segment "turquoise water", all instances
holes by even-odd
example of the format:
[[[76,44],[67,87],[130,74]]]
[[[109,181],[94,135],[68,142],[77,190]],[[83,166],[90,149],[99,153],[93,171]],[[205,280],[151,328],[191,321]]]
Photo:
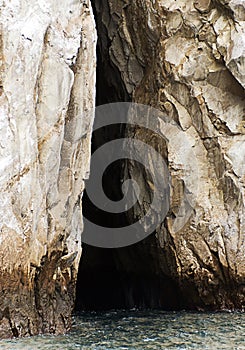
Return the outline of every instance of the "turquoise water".
[[[73,328],[70,334],[56,337],[50,336],[42,336],[17,340],[0,341],[0,350],[5,349],[32,350],[36,349],[53,350],[65,349],[69,350],[86,349],[98,349],[102,350],[113,349],[180,349],[212,349],[216,350],[221,349],[245,349],[245,313],[200,313],[178,312],[144,311],[119,311],[103,313],[85,313],[75,317],[73,321]]]

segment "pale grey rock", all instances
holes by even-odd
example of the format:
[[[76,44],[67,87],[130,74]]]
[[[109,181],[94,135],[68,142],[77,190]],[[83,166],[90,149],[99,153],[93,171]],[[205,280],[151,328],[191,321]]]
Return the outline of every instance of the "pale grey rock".
[[[167,143],[152,139],[152,144],[165,156],[172,179],[170,195],[170,210],[165,221],[157,231],[150,249],[154,251],[154,273],[173,281],[178,288],[182,307],[206,309],[244,308],[245,260],[245,191],[244,161],[245,157],[244,84],[244,2],[240,0],[222,1],[197,0],[193,1],[151,0],[95,0],[99,26],[103,31],[102,47],[112,65],[117,67],[119,76],[109,78],[123,87],[120,95],[157,108],[177,123],[189,142],[185,143],[172,132]],[[91,133],[95,95],[95,47],[96,37],[94,19],[89,1],[68,0],[63,4],[54,0],[21,0],[5,1],[1,0],[0,56],[0,211],[1,215],[0,254],[1,259],[0,280],[0,337],[64,332],[70,328],[76,278],[81,251],[81,235],[83,228],[81,209],[81,200],[84,184],[89,172]],[[140,179],[141,198],[144,205],[150,198],[150,180],[129,163],[127,167],[128,173]],[[195,202],[185,206],[185,188],[196,194]],[[138,205],[132,213],[133,218],[143,214],[146,207]],[[138,130],[136,135],[149,142],[148,133]],[[165,125],[158,119],[160,130],[164,132]],[[190,147],[195,154],[195,158],[191,158]]]
[[[54,0],[47,1],[39,0],[31,1],[15,0],[13,1],[1,1],[1,38],[0,47],[1,69],[0,124],[0,213],[1,217],[0,230],[0,254],[1,258],[0,279],[1,290],[0,295],[0,336],[21,336],[42,333],[59,333],[69,330],[71,322],[71,313],[74,303],[76,275],[81,254],[81,235],[83,228],[81,209],[81,194],[89,171],[91,132],[94,115],[96,56],[96,38],[95,25],[90,2],[74,0],[61,3]]]

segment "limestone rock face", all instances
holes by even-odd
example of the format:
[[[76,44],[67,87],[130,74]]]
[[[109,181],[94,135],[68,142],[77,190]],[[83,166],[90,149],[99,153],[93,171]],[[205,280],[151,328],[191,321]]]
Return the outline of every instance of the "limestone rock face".
[[[93,15],[89,0],[68,0],[63,3],[53,0],[46,1],[40,0],[29,1],[23,0],[1,1],[0,58],[1,62],[0,81],[0,232],[0,337],[33,335],[39,333],[60,333],[69,329],[71,321],[70,317],[74,302],[75,281],[81,252],[81,234],[83,227],[81,211],[81,194],[89,171],[91,134],[95,94],[96,35]]]
[[[244,93],[245,35],[245,11],[244,2],[239,0],[224,1],[188,0],[173,1],[151,0],[120,1],[116,0],[96,0],[95,4],[100,27],[105,35],[101,38],[101,51],[109,46],[107,69],[113,66],[119,70],[122,84],[132,101],[156,107],[177,123],[181,131],[189,140],[195,155],[199,178],[195,172],[187,171],[189,148],[181,146],[172,134],[172,142],[167,143],[167,153],[158,143],[158,150],[165,154],[171,176],[170,209],[165,221],[156,232],[155,238],[158,254],[155,258],[156,264],[156,273],[164,274],[177,282],[181,292],[184,307],[205,309],[244,308],[245,302],[245,162],[245,97]],[[192,206],[189,220],[185,222],[186,212],[180,212],[186,189],[196,193],[196,203]],[[127,168],[127,174],[137,179],[140,175],[130,162]],[[149,199],[149,185],[141,188],[143,202]],[[133,214],[135,219],[144,212],[143,208],[139,205]],[[150,139],[144,131],[139,132],[139,137],[145,141]],[[137,137],[135,131],[130,137]]]
[[[170,207],[167,217],[151,238],[149,250],[147,241],[137,248],[139,257],[144,250],[154,261],[151,274],[162,275],[177,288],[182,307],[206,309],[244,308],[245,300],[245,142],[244,93],[245,9],[243,0],[179,0],[94,0],[100,38],[100,50],[106,89],[97,95],[105,101],[110,101],[112,96],[105,96],[108,90],[120,100],[132,101],[153,106],[164,113],[175,122],[189,143],[185,145],[173,132],[166,142],[161,142],[143,130],[129,130],[128,135],[151,143],[165,158],[171,176]],[[69,0],[62,3],[54,0],[18,0],[8,1],[0,0],[1,9],[0,48],[0,231],[0,337],[22,336],[40,333],[61,333],[70,328],[78,264],[81,254],[81,235],[83,228],[81,209],[81,196],[89,170],[91,135],[95,94],[96,31],[89,0]],[[140,178],[142,203],[147,202],[151,196],[150,178],[142,177],[139,169],[129,162],[125,170],[132,178]],[[195,193],[195,203],[182,207],[187,191]],[[144,214],[145,208],[139,203],[132,212],[133,220]],[[188,167],[193,163],[189,155],[191,146],[198,175]],[[155,121],[160,131],[163,127],[160,119]],[[135,268],[132,262],[128,270]]]

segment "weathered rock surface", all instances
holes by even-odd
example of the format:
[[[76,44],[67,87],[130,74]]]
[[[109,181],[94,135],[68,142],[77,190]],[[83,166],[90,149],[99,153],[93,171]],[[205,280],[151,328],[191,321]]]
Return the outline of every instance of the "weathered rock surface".
[[[159,143],[157,138],[152,138],[143,130],[135,130],[131,137],[138,137],[144,141],[152,140],[152,144],[166,159],[172,179],[169,214],[153,236],[136,248],[139,261],[134,264],[135,254],[134,246],[126,252],[119,252],[115,259],[119,268],[126,263],[126,273],[145,274],[144,256],[151,261],[143,288],[149,295],[148,283],[153,275],[164,276],[164,283],[158,306],[167,307],[168,299],[175,293],[170,309],[179,297],[180,303],[176,307],[223,309],[244,308],[245,300],[245,186],[244,49],[244,32],[245,10],[243,0],[197,0],[193,1],[147,0],[94,0],[100,37],[99,50],[102,72],[98,86],[107,88],[98,92],[98,101],[131,100],[158,108],[175,121],[192,145],[199,176],[187,170],[191,161],[188,148],[170,135],[169,142]],[[0,49],[1,68],[0,73],[0,258],[0,337],[22,336],[40,333],[60,333],[69,329],[79,260],[81,255],[81,235],[83,228],[81,209],[81,195],[89,169],[91,134],[95,93],[95,27],[89,0],[70,0],[62,3],[55,1],[0,0],[1,10]],[[191,204],[188,221],[181,205],[187,190],[195,192],[196,202]],[[141,199],[147,203],[150,197],[147,174],[144,179],[147,185],[141,187]],[[136,178],[141,176],[138,168],[128,162],[127,169],[129,175]],[[134,218],[145,212],[139,203],[132,214]],[[134,301],[132,295],[128,295],[128,307]],[[141,281],[136,285],[141,294]]]
[[[121,83],[125,96],[130,96],[132,101],[150,105],[161,110],[177,123],[192,145],[199,174],[197,179],[195,172],[188,172],[188,146],[178,147],[178,141],[167,144],[167,151],[152,142],[166,157],[172,179],[170,202],[170,210],[164,224],[156,231],[154,252],[156,264],[155,273],[169,277],[178,284],[182,297],[182,307],[220,309],[244,308],[245,302],[245,145],[245,102],[244,87],[245,33],[244,2],[239,0],[227,1],[190,1],[186,0],[176,1],[147,0],[141,1],[95,0],[99,33],[104,32],[100,39],[100,52],[109,51],[108,56],[103,63],[104,77],[111,76],[110,72],[120,72],[117,84]],[[185,223],[186,213],[180,212],[186,189],[196,193],[196,202],[193,206],[189,220]],[[137,179],[141,176],[137,169],[129,162],[126,173]],[[138,137],[144,141],[151,139],[143,130],[136,130],[130,137]],[[149,197],[149,187],[145,178],[146,187],[141,187],[141,194],[146,203]],[[144,214],[144,209],[140,205],[134,209],[134,218]],[[107,80],[106,84],[111,87],[115,86],[115,81]],[[122,100],[123,94],[114,95],[114,100]],[[188,184],[192,184],[192,189],[188,188]]]
[[[76,278],[81,251],[81,234],[83,227],[81,211],[81,194],[89,171],[91,134],[95,94],[95,85],[96,37],[94,19],[89,1],[72,0],[63,2],[36,0],[32,1],[17,0],[13,1],[0,1],[1,8],[0,57],[1,62],[0,103],[0,250],[1,265],[0,270],[0,337],[22,336],[40,333],[60,333],[68,330],[71,322],[71,311],[73,307]]]

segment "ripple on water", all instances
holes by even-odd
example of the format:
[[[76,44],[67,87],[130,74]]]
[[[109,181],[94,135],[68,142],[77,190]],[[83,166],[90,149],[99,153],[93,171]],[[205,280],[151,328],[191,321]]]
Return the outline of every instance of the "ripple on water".
[[[19,350],[31,350],[35,349],[48,350],[56,350],[63,349],[67,350],[88,349],[104,350],[115,349],[127,350],[146,349],[199,349],[245,350],[245,340],[244,336],[245,322],[245,314],[236,312],[232,313],[202,313],[147,311],[134,311],[117,311],[102,313],[83,313],[74,317],[72,330],[70,334],[56,337],[52,336],[41,336],[16,340],[8,340],[0,341],[0,349]]]

